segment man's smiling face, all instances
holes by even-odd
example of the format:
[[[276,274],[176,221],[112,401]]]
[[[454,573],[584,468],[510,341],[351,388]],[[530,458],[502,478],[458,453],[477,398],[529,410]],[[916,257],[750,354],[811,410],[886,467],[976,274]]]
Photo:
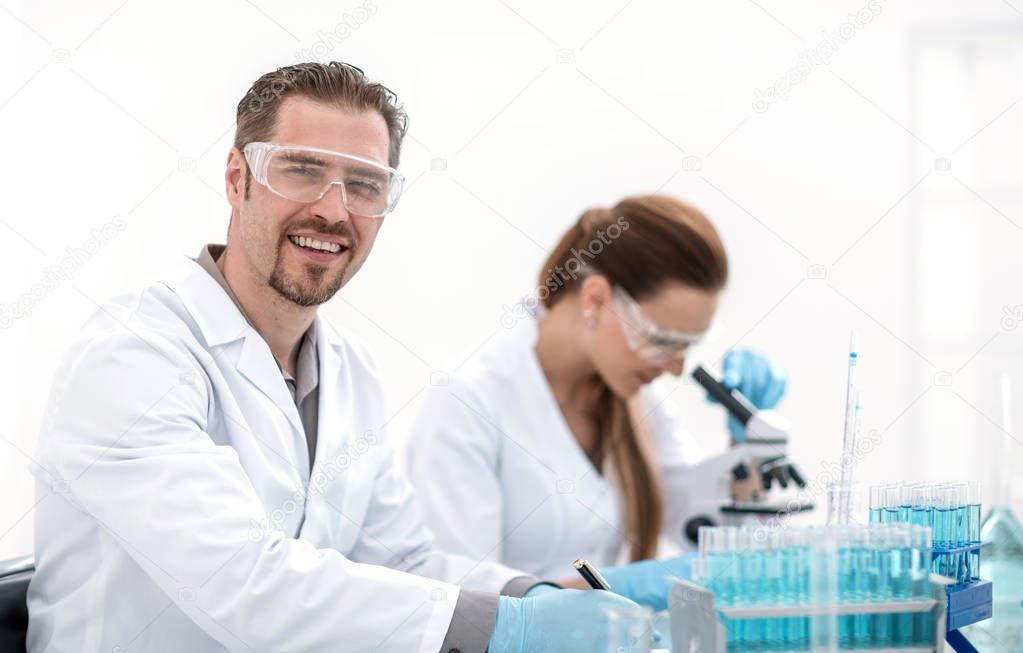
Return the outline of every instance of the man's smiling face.
[[[228,244],[229,251],[243,251],[249,269],[284,298],[301,306],[314,306],[325,302],[352,278],[366,260],[383,220],[352,214],[344,207],[340,186],[336,184],[320,199],[311,203],[296,202],[277,195],[250,177],[245,183],[245,192],[234,201],[239,223],[231,232],[241,242]],[[268,142],[332,150],[388,165],[389,136],[385,119],[376,111],[357,111],[298,96],[285,98],[280,106],[274,131]],[[318,247],[310,247],[308,241],[302,239],[321,241]]]

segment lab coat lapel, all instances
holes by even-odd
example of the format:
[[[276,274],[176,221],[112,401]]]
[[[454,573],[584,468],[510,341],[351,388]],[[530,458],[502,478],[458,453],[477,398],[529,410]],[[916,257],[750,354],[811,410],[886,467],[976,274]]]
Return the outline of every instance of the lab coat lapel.
[[[308,478],[308,452],[304,431],[299,414],[278,366],[268,345],[249,323],[220,285],[195,260],[187,259],[166,284],[180,297],[202,334],[212,355],[225,363],[231,363],[227,357],[236,354],[235,369],[269,399],[285,414],[292,429],[293,442],[286,443],[294,452],[300,473]],[[223,346],[244,339],[239,348]]]
[[[359,467],[356,460],[361,455],[357,453],[353,456],[351,450],[361,439],[373,440],[374,434],[363,429],[368,426],[377,427],[376,421],[366,421],[365,412],[374,413],[369,406],[358,404],[367,401],[364,386],[370,379],[353,378],[352,366],[348,358],[350,351],[341,333],[321,315],[316,316],[316,342],[319,365],[319,401],[316,469],[322,462],[332,482],[346,482],[350,471]],[[338,466],[345,468],[345,474],[337,474]]]
[[[317,452],[315,465],[319,467],[321,462],[327,463],[332,454],[324,450],[329,447],[332,451],[341,444],[339,436],[345,432],[347,424],[342,421],[346,415],[350,417],[350,411],[342,404],[349,399],[348,393],[343,393],[339,387],[339,380],[342,369],[341,349],[338,335],[322,316],[316,315],[316,346],[319,365],[317,390],[319,398]]]
[[[295,446],[295,453],[298,465],[304,477],[308,477],[309,461],[305,434],[297,408],[284,380],[282,373],[267,344],[257,332],[250,327],[236,365],[237,370],[272,401],[287,417],[300,446]]]
[[[371,423],[359,417],[360,410],[368,407],[356,403],[366,401],[366,395],[360,392],[359,379],[353,378],[348,349],[341,335],[321,316],[317,316],[316,328],[319,369],[319,401],[317,449],[307,494],[306,518],[300,536],[312,542],[329,542],[331,546],[346,555],[358,538],[368,505],[367,494],[371,492],[375,473],[371,458],[355,439],[365,434],[364,428]]]
[[[544,425],[544,440],[548,443],[551,467],[571,478],[578,480],[591,479],[599,485],[603,484],[603,478],[593,465],[576,440],[559,406],[535,353],[538,336],[537,316],[523,321],[517,327],[520,340],[513,348],[522,357],[523,372],[512,380],[519,385],[515,396],[533,397],[531,410],[535,412],[536,423]]]

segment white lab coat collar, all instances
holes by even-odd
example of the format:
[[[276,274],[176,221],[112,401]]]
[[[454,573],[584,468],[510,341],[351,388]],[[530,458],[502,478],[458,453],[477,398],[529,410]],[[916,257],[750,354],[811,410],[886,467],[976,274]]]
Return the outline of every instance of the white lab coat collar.
[[[212,348],[235,341],[255,332],[247,320],[224,290],[211,275],[204,270],[194,259],[186,258],[165,281],[166,285],[179,297],[198,327],[207,345]]]
[[[208,345],[213,347],[235,341],[253,334],[262,339],[219,284],[192,258],[187,257],[170,276],[166,283],[181,299],[199,327]],[[326,341],[336,349],[341,349],[343,342],[341,335],[318,314],[315,319],[318,343]],[[318,354],[322,351],[318,346]]]
[[[236,356],[233,362],[237,370],[266,395],[284,412],[302,446],[296,447],[296,454],[305,461],[300,466],[304,476],[308,477],[308,453],[305,443],[306,435],[296,406],[268,344],[252,326],[217,281],[193,259],[187,258],[169,277],[166,284],[181,300],[202,334],[212,355],[230,362],[229,356]],[[337,391],[336,380],[342,365],[342,336],[321,316],[317,314],[315,321],[317,352],[319,360],[319,392],[321,397],[330,397]],[[331,411],[320,409],[318,433],[329,433],[332,425],[324,423],[331,419]],[[240,347],[226,347],[241,339],[245,339]]]

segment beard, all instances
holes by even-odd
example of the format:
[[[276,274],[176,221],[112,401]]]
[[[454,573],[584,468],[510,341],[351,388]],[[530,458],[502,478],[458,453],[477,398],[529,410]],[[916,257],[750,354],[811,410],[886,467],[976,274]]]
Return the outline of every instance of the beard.
[[[299,306],[306,307],[316,306],[324,303],[330,299],[345,285],[359,265],[354,259],[356,240],[345,224],[340,224],[337,229],[325,229],[320,224],[314,230],[327,235],[339,236],[351,245],[342,256],[347,257],[330,265],[311,262],[303,262],[300,267],[301,271],[297,274],[287,269],[284,260],[284,248],[294,246],[284,234],[278,243],[272,270],[268,278],[268,285],[285,299]],[[300,226],[291,230],[297,230]]]
[[[285,271],[279,254],[272,272],[268,280],[268,285],[284,298],[293,303],[303,307],[317,306],[331,299],[347,281],[347,265],[328,278],[326,267],[306,263],[304,278],[297,279]]]

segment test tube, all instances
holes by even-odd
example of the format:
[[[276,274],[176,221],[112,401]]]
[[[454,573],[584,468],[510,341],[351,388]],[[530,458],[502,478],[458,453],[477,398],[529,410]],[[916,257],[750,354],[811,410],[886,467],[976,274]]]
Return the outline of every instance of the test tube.
[[[898,485],[893,485],[884,487],[883,503],[885,507],[882,519],[882,523],[897,523],[903,520],[901,515],[899,506],[900,498],[900,489]]]
[[[940,553],[947,547],[945,535],[946,528],[945,517],[945,509],[946,501],[944,484],[932,482],[929,486],[930,504],[930,523],[932,530],[932,541],[934,552],[932,570],[936,573],[946,576],[946,556]]]
[[[911,491],[911,501],[910,522],[915,525],[931,527],[931,487],[924,484],[912,486]]]
[[[910,600],[912,595],[913,565],[914,558],[912,544],[912,532],[915,527],[908,524],[899,524],[892,534],[892,544],[891,566],[888,578],[888,589],[886,593],[893,600]],[[913,641],[913,615],[909,613],[900,613],[893,616],[891,620],[891,641],[893,646],[908,645]],[[878,646],[884,649],[885,643],[879,641]]]
[[[857,603],[868,602],[871,598],[871,579],[876,571],[873,552],[870,546],[870,530],[877,530],[883,531],[885,528],[872,529],[859,525],[853,525],[847,535],[851,552],[850,587],[849,600]],[[871,614],[859,614],[851,616],[852,628],[851,634],[853,648],[869,648],[871,641]]]
[[[812,526],[807,529],[809,599],[811,604],[823,607],[809,618],[808,643],[809,650],[836,650],[840,645],[840,638],[848,642],[848,631],[843,632],[844,618],[838,613],[837,606],[844,601],[843,590],[845,583],[845,553],[842,549],[844,526],[834,524],[825,526]]]
[[[697,558],[694,562],[692,570],[694,582],[695,582],[705,587],[709,586],[710,575],[708,569],[709,561],[708,556],[711,552],[711,543],[714,539],[717,528],[713,526],[700,526],[698,529],[698,536],[697,540],[698,552]]]
[[[909,523],[912,504],[912,490],[915,485],[915,482],[908,482],[899,485],[899,499],[898,503],[899,513],[899,522],[905,523]]]
[[[930,563],[933,546],[932,531],[929,527],[917,526],[911,532],[911,537],[913,556],[910,579],[911,585],[911,598],[919,600],[930,598],[930,575],[931,567]],[[914,617],[913,634],[911,644],[925,645],[933,642],[933,620],[931,611],[915,613]]]
[[[699,529],[699,543],[705,564],[701,565],[702,584],[714,594],[716,606],[724,608],[731,607],[735,599],[735,578],[736,572],[732,557],[733,535],[734,527],[703,527]],[[734,619],[724,619],[728,642],[734,642]]]
[[[698,530],[698,564],[694,565],[694,573],[698,583],[715,593],[716,599],[720,602],[720,596],[718,596],[717,572],[716,565],[718,558],[716,557],[721,551],[720,539],[721,528],[712,526],[701,526]]]
[[[854,527],[850,525],[839,525],[833,527],[827,532],[827,536],[834,540],[836,546],[837,564],[837,597],[839,605],[855,601],[856,588],[857,548],[852,534]],[[838,635],[838,643],[840,648],[848,648],[852,647],[854,617],[850,615],[839,615],[837,619]]]
[[[947,554],[938,556],[936,561],[939,565],[938,573],[942,574],[954,580],[958,580],[957,562],[958,558],[956,554],[946,552],[956,546],[957,519],[959,514],[959,494],[958,487],[953,484],[943,484],[938,487],[935,497],[936,501],[935,526],[933,533],[935,547],[944,549]]]
[[[891,574],[891,536],[896,526],[892,524],[883,524],[870,529],[866,535],[871,558],[870,571],[869,601],[891,601],[891,588],[889,581]],[[864,616],[868,633],[874,633],[874,638],[858,643],[866,648],[875,643],[883,648],[891,646],[891,614],[876,614]]]
[[[807,529],[784,529],[782,536],[783,543],[782,558],[783,576],[788,586],[785,596],[803,606],[810,602],[809,568],[810,564]],[[787,649],[794,650],[807,649],[809,633],[809,617],[791,617],[786,620],[785,635]]]
[[[969,544],[968,521],[968,483],[955,483],[955,502],[956,506],[954,522],[954,535],[951,539],[953,547],[962,548]],[[969,580],[968,563],[968,556],[966,552],[960,551],[954,555],[954,562],[955,578],[957,583],[965,583]]]
[[[764,558],[763,567],[763,594],[768,604],[792,603],[790,594],[783,579],[783,554],[785,549],[784,530],[779,528],[773,528],[768,533],[767,547],[763,554]],[[769,618],[764,620],[763,641],[766,650],[778,650],[783,648],[787,623],[786,618]]]
[[[981,482],[972,481],[967,483],[967,542],[972,545],[979,545],[980,541],[981,513]],[[967,556],[967,581],[971,582],[979,579],[980,567],[980,548],[970,550]]]
[[[764,572],[764,558],[767,551],[767,539],[766,530],[762,528],[743,527],[742,531],[747,547],[747,552],[739,558],[742,567],[741,598],[744,605],[764,605],[766,597],[763,586]],[[762,650],[763,644],[764,619],[746,619],[742,628],[742,637],[741,637],[745,650],[752,651]]]
[[[727,558],[729,562],[729,569],[727,573],[731,590],[731,606],[745,605],[747,598],[744,593],[744,571],[741,560],[748,549],[748,534],[746,529],[741,527],[728,527],[725,534],[727,542]],[[745,619],[728,619],[726,627],[729,642],[735,642],[740,644],[745,641]]]
[[[869,523],[873,524],[882,522],[882,513],[885,507],[883,497],[885,486],[880,486],[876,485],[869,488]]]

